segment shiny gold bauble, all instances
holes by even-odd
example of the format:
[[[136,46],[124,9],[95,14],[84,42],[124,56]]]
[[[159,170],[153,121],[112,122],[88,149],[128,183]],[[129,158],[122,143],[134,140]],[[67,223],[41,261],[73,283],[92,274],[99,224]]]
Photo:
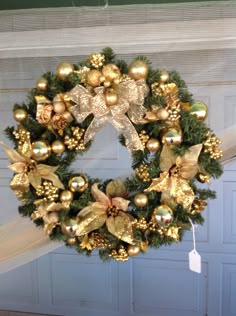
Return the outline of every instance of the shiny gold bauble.
[[[199,101],[195,100],[193,104],[192,104],[190,108],[190,112],[191,114],[196,116],[198,119],[202,121],[203,120],[207,117],[208,111],[207,105],[205,104],[201,101]]]
[[[167,71],[161,71],[160,80],[163,84],[164,83],[168,81],[169,79],[169,75]]]
[[[65,147],[64,143],[59,140],[54,141],[51,145],[51,148],[54,153],[59,154],[63,153],[65,151]]]
[[[134,198],[134,204],[138,207],[142,207],[146,206],[148,202],[148,198],[146,194],[142,193],[139,193],[135,195]]]
[[[59,216],[57,212],[50,212],[47,216],[49,222],[55,224],[59,222]]]
[[[96,87],[100,85],[101,81],[100,82],[101,72],[99,70],[93,69],[88,72],[87,71],[86,79],[86,83],[91,86],[94,87]]]
[[[74,72],[74,65],[68,62],[63,62],[59,64],[56,69],[56,73],[57,75],[61,80],[65,80],[67,76]]]
[[[67,239],[67,244],[72,246],[73,245],[76,243],[77,239],[75,237],[71,237]]]
[[[180,129],[176,128],[169,128],[163,132],[162,137],[162,143],[165,144],[169,144],[167,145],[174,144],[180,144],[182,141],[182,133]]]
[[[53,109],[55,113],[61,114],[65,111],[66,107],[64,102],[62,101],[57,100],[59,101],[54,101],[53,104]]]
[[[112,81],[116,79],[119,79],[121,75],[119,68],[114,64],[109,64],[105,65],[102,69],[102,75],[105,77],[106,81]]]
[[[170,207],[166,205],[160,205],[154,209],[154,211],[152,215],[152,220],[162,227],[165,227],[172,223],[173,217],[173,213]]]
[[[150,138],[147,142],[146,144],[146,148],[151,152],[155,152],[159,150],[161,145],[160,144],[159,140],[154,138]]]
[[[68,122],[72,122],[73,121],[73,117],[69,111],[64,111],[66,112],[62,113],[62,117]]]
[[[22,109],[17,109],[13,112],[13,116],[15,120],[15,121],[19,122],[23,122],[27,117],[28,114],[27,114],[26,110]]]
[[[47,142],[42,140],[43,141],[37,141],[33,143],[32,144],[32,158],[37,161],[41,161],[47,159],[49,156],[51,152],[51,148],[48,144]]]
[[[82,192],[86,190],[88,186],[88,180],[86,176],[82,175],[77,175],[73,177],[69,180],[69,187],[72,192]]]
[[[61,192],[60,195],[60,201],[63,202],[69,202],[73,200],[73,193],[69,190],[65,190]]]
[[[46,78],[43,77],[39,78],[36,82],[36,88],[41,91],[46,91],[48,87],[48,80]]]
[[[140,60],[136,60],[129,66],[128,73],[129,77],[135,80],[146,79],[148,74],[148,66],[144,61]]]
[[[197,180],[202,183],[208,183],[211,177],[209,174],[205,174],[199,173],[196,175]]]
[[[64,234],[69,237],[74,237],[77,229],[78,227],[78,223],[77,219],[69,218],[71,219],[68,219],[61,223],[61,229]]]
[[[140,252],[140,247],[136,245],[129,245],[127,251],[129,256],[137,256]]]
[[[157,110],[156,114],[158,119],[161,120],[167,120],[169,116],[169,112],[165,109],[163,108],[161,108]]]
[[[118,100],[118,95],[114,90],[110,89],[108,89],[107,91],[106,89],[105,95],[104,93],[106,105],[108,106],[112,106],[116,104],[117,104]]]

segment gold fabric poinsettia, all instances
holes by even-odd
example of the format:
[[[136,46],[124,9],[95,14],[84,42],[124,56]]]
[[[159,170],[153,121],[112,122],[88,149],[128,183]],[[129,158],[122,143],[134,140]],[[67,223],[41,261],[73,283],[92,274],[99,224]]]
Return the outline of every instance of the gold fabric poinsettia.
[[[163,172],[161,173],[159,178],[154,178],[150,186],[145,190],[146,192],[155,191],[162,192],[162,202],[167,199],[168,200],[172,200],[169,198],[173,198],[175,202],[183,205],[186,210],[190,210],[192,204],[194,199],[194,193],[189,183],[189,181],[195,176],[199,169],[198,162],[198,158],[200,154],[202,148],[202,144],[198,144],[190,147],[188,151],[182,156],[176,156],[168,145],[164,145],[162,152],[160,156],[160,167]]]
[[[93,202],[78,213],[78,226],[76,232],[76,236],[82,236],[102,227],[106,223],[107,228],[110,233],[115,236],[119,239],[124,241],[130,244],[133,244],[133,236],[132,223],[134,219],[132,216],[127,213],[128,207],[130,202],[122,197],[111,197],[107,187],[106,194],[98,188],[98,183],[94,183],[91,188],[91,192],[96,202]]]
[[[7,146],[2,142],[0,142],[6,153],[11,164],[9,167],[12,170],[16,173],[10,183],[11,188],[15,191],[17,196],[20,196],[23,192],[27,192],[30,184],[36,189],[41,185],[42,179],[50,180],[55,186],[64,190],[64,186],[57,175],[55,173],[58,167],[51,166],[43,164],[38,164],[31,158],[32,150],[30,141],[29,141],[18,147],[19,152]]]
[[[140,80],[136,81],[132,80],[122,82],[114,88],[118,96],[117,103],[111,106],[107,106],[105,96],[106,89],[102,86],[94,88],[94,93],[92,93],[81,85],[77,85],[67,94],[75,104],[70,110],[73,114],[79,123],[83,122],[86,117],[92,113],[94,118],[86,131],[84,138],[85,143],[93,139],[95,134],[109,122],[122,134],[123,134],[126,140],[126,146],[130,151],[137,150],[143,150],[143,147],[138,135],[131,121],[136,124],[141,124],[146,122],[143,118],[146,110],[143,106],[144,100],[149,90],[144,80]]]

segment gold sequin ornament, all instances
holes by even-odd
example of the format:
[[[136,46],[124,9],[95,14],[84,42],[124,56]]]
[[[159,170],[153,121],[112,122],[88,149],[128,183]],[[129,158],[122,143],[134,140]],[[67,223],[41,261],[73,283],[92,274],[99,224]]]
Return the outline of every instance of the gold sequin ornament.
[[[88,63],[92,65],[95,68],[99,68],[103,66],[105,61],[105,56],[102,54],[98,53],[94,53],[89,56]]]
[[[79,127],[72,127],[71,129],[72,133],[72,137],[66,135],[64,139],[64,144],[69,148],[67,149],[71,150],[75,149],[76,151],[79,150],[84,150],[85,148],[84,142],[83,138],[85,130]]]
[[[42,140],[41,141],[37,141],[33,143],[32,144],[32,158],[37,161],[42,161],[48,158],[51,152],[51,148],[47,142]]]
[[[36,81],[36,88],[41,91],[43,92],[47,90],[48,86],[48,80],[46,78],[42,77],[40,78]]]
[[[74,69],[74,65],[68,62],[63,62],[59,64],[56,69],[56,73],[58,77],[62,80],[65,80],[67,76],[71,74],[72,72],[73,74]]]
[[[158,139],[152,138],[150,138],[146,144],[146,148],[151,152],[156,152],[160,149],[161,145]]]
[[[126,250],[123,245],[117,250],[112,250],[109,256],[116,260],[116,261],[120,261],[124,262],[128,260],[129,256],[127,251]]]
[[[128,73],[129,77],[135,80],[146,79],[148,75],[148,66],[145,61],[141,60],[136,60],[129,66]]]
[[[135,171],[137,176],[145,182],[147,182],[151,180],[148,169],[148,166],[145,164],[141,164],[140,167],[136,168]]]
[[[199,198],[195,198],[195,200],[193,202],[192,207],[190,213],[193,215],[195,215],[203,211],[204,211],[204,210],[207,205],[207,202],[206,204],[205,200]]]
[[[69,187],[72,192],[83,192],[87,189],[88,185],[88,180],[86,176],[81,174],[79,174],[73,177],[69,180]]]
[[[139,137],[141,141],[143,148],[145,148],[146,144],[150,137],[149,138],[149,134],[148,136],[145,130],[143,130],[139,133]]]
[[[220,139],[213,134],[212,135],[209,131],[207,134],[207,138],[206,139],[203,143],[204,148],[204,152],[209,154],[211,158],[215,160],[219,159],[223,156],[223,152],[219,147],[219,146],[221,143]]]
[[[134,198],[134,203],[136,206],[141,208],[147,205],[148,201],[148,198],[146,194],[142,193],[139,193],[135,195]]]
[[[22,109],[16,109],[15,111],[14,109],[13,116],[15,120],[16,121],[20,123],[24,121],[27,117],[28,114],[26,110]]]
[[[49,201],[51,202],[55,201],[58,197],[58,188],[54,186],[52,182],[48,181],[43,181],[42,185],[37,188],[36,193],[39,196],[43,196],[43,198],[45,201]]]
[[[127,252],[129,256],[137,256],[140,252],[141,249],[140,248],[138,245],[129,245],[127,249]]]
[[[65,151],[65,147],[64,143],[59,140],[54,141],[51,145],[51,148],[54,153],[57,154],[61,154]]]
[[[109,82],[111,86],[112,83],[118,84],[120,80],[121,74],[119,68],[114,64],[106,64],[102,69],[102,75],[104,76],[105,80],[104,82]]]
[[[86,78],[86,83],[90,86],[94,88],[100,85],[101,81],[100,78],[102,75],[100,71],[96,69],[93,69],[88,72],[87,71]]]

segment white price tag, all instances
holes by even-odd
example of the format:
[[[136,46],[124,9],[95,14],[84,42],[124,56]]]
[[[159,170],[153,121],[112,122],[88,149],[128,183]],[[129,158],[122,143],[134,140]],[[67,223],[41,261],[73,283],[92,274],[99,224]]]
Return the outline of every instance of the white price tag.
[[[198,252],[194,249],[190,252],[189,253],[189,266],[190,270],[197,273],[201,273],[201,257]]]

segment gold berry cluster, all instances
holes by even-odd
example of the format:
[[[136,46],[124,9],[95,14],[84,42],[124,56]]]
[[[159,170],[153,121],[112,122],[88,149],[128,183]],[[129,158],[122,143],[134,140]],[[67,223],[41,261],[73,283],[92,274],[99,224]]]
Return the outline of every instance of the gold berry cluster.
[[[144,181],[145,182],[147,182],[151,180],[148,169],[148,166],[145,164],[141,164],[140,167],[136,168],[135,171],[138,177]]]
[[[121,247],[117,250],[113,249],[111,252],[110,256],[117,261],[121,261],[123,262],[127,261],[129,257],[128,253],[124,247],[125,246],[119,246]]]
[[[204,148],[204,152],[209,154],[211,158],[216,160],[221,158],[223,156],[223,152],[219,147],[219,146],[221,143],[221,141],[215,135],[208,132],[207,135],[207,139],[203,142]]]
[[[91,54],[88,60],[89,63],[95,68],[99,68],[103,66],[105,62],[105,56],[102,54],[98,53],[94,53],[92,54]]]
[[[148,226],[148,224],[145,218],[143,217],[140,219],[135,219],[132,224],[134,228],[139,229],[145,231],[143,230],[147,230]]]
[[[145,130],[143,130],[139,133],[139,137],[142,144],[143,148],[145,148],[146,144],[148,141],[150,137],[149,138],[149,134],[148,136]]]
[[[66,135],[64,139],[64,144],[69,148],[67,149],[71,150],[75,149],[76,151],[79,150],[84,150],[85,148],[83,137],[85,130],[79,127],[72,127],[71,130],[72,130],[72,134],[73,136],[71,137],[67,135]]]
[[[18,127],[18,129],[14,131],[13,130],[13,134],[15,138],[18,142],[18,145],[22,145],[26,142],[30,140],[30,132],[21,127]]]
[[[57,195],[58,188],[53,185],[52,182],[48,181],[43,181],[42,185],[38,186],[36,190],[36,194],[39,196],[43,196],[44,198],[44,200],[52,202],[58,198],[58,193]]]

